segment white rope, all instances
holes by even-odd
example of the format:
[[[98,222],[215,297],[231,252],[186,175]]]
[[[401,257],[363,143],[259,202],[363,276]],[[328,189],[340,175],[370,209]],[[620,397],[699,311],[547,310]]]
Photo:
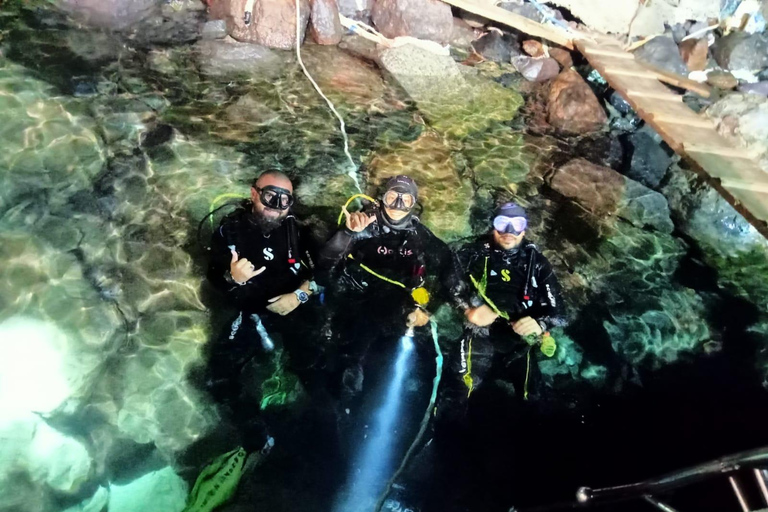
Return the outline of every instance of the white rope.
[[[350,166],[348,174],[353,180],[358,191],[362,190],[359,183],[357,175],[357,167],[349,151],[349,141],[344,121],[329,98],[324,94],[319,86],[312,77],[305,66],[301,57],[301,34],[300,11],[300,0],[295,0],[296,14],[296,55],[304,74],[318,93],[326,102],[329,108],[338,120],[344,143],[344,152],[349,162]]]

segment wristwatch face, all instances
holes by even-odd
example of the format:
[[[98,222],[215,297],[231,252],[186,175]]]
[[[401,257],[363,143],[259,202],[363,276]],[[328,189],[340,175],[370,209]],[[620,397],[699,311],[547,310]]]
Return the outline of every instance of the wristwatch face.
[[[306,303],[309,299],[309,295],[305,292],[301,290],[296,290],[295,293],[297,297],[301,303]]]

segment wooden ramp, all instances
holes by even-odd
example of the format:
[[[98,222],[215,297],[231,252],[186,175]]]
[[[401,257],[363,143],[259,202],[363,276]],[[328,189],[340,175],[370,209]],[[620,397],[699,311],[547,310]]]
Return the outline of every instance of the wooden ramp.
[[[643,120],[652,126],[672,149],[689,161],[697,172],[703,176],[764,236],[768,239],[768,173],[761,169],[755,156],[746,149],[719,135],[712,120],[695,112],[683,103],[682,96],[669,89],[659,81],[659,75],[634,59],[633,55],[625,51],[617,40],[608,36],[591,34],[586,38],[573,39],[575,46],[612,87],[623,96]]]
[[[706,96],[707,90],[683,78],[649,68],[635,60],[632,54],[624,50],[619,41],[610,36],[566,30],[550,25],[543,25],[480,0],[443,0],[444,2],[534,36],[543,38],[566,47],[578,49],[614,90],[623,96],[643,120],[652,126],[672,149],[689,161],[694,169],[701,175],[764,236],[768,239],[768,173],[761,169],[755,156],[746,149],[719,135],[713,122],[707,117],[697,114],[683,103],[681,95],[662,84],[659,80],[678,85],[683,84]]]

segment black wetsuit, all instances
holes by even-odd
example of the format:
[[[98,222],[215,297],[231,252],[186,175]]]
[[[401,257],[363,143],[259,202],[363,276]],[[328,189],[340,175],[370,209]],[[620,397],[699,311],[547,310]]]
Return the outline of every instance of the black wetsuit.
[[[271,371],[275,351],[267,347],[256,327],[260,321],[279,349],[285,347],[290,357],[291,369],[298,373],[312,365],[316,354],[310,333],[317,330],[317,298],[312,298],[284,317],[270,312],[266,308],[269,298],[294,292],[305,281],[313,277],[313,245],[307,233],[297,229],[295,220],[284,220],[280,226],[265,234],[255,221],[251,202],[246,202],[233,213],[224,218],[212,236],[208,274],[209,281],[222,293],[226,303],[239,313],[236,319],[230,318],[221,337],[215,340],[210,351],[207,380],[209,390],[217,401],[229,406],[235,424],[239,426],[251,448],[261,448],[266,438],[266,428],[259,414],[259,389],[244,389],[241,380],[243,369],[253,362],[257,371]],[[245,285],[239,285],[228,279],[232,255],[230,247],[234,247],[239,257],[248,259],[256,269],[265,266],[265,271],[249,280]],[[268,374],[255,379],[267,379]]]
[[[470,388],[477,388],[489,370],[496,353],[507,354],[508,361],[517,359],[520,363],[511,368],[509,378],[522,390],[527,370],[527,355],[529,347],[511,328],[510,323],[525,317],[530,317],[538,321],[544,329],[565,324],[565,312],[558,282],[548,261],[533,244],[524,239],[517,248],[507,251],[497,246],[490,235],[465,246],[458,253],[459,262],[467,280],[465,300],[475,307],[486,303],[472,283],[472,277],[478,283],[486,281],[485,295],[498,309],[509,316],[509,321],[499,317],[488,329],[467,328],[460,343],[458,357],[452,361],[452,369],[460,375],[465,386],[464,392],[468,394]],[[538,347],[533,347],[530,352],[533,359],[541,355]],[[531,365],[531,378],[537,378],[533,361]],[[535,388],[534,383],[529,383],[529,388]]]

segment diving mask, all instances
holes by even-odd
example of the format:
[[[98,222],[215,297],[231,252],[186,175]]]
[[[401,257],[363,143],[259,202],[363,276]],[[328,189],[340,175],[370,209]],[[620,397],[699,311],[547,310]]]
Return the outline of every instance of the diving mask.
[[[259,194],[261,203],[266,207],[277,210],[287,210],[294,204],[294,198],[291,192],[286,189],[272,185],[268,185],[262,188],[258,187],[254,187]]]
[[[511,217],[500,215],[494,218],[493,223],[494,229],[500,233],[514,234],[514,235],[518,236],[527,229],[527,218],[519,216]]]
[[[390,189],[382,196],[382,203],[389,209],[409,212],[413,209],[416,203],[416,199],[413,194],[395,189]]]

